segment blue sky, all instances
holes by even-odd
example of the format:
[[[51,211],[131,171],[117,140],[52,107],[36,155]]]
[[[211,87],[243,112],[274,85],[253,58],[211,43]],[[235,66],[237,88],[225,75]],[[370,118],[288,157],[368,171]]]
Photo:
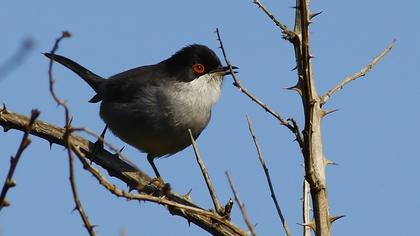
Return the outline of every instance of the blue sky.
[[[346,76],[360,70],[393,39],[398,43],[388,56],[366,76],[352,83],[330,100],[326,107],[340,110],[324,120],[322,129],[326,156],[338,164],[327,169],[328,189],[332,215],[347,215],[332,226],[334,235],[413,235],[417,230],[420,193],[418,185],[420,163],[417,151],[420,113],[416,102],[420,99],[418,74],[420,47],[420,33],[418,29],[420,2],[414,0],[394,1],[312,1],[312,11],[323,11],[311,28],[314,73],[318,90],[322,94]],[[219,26],[231,62],[241,68],[238,77],[249,90],[285,117],[294,117],[302,124],[302,108],[298,95],[283,89],[296,83],[292,45],[281,39],[281,33],[267,17],[250,1],[126,1],[122,2],[86,1],[15,1],[2,2],[0,9],[1,54],[0,62],[7,60],[14,53],[25,38],[33,38],[35,46],[24,62],[0,81],[0,103],[6,103],[11,111],[28,114],[33,107],[42,111],[39,119],[59,125],[64,125],[62,109],[56,106],[48,93],[47,72],[48,60],[39,53],[51,50],[55,39],[64,30],[70,31],[74,36],[61,42],[59,53],[73,59],[100,75],[107,77],[124,70],[141,65],[152,64],[166,58],[185,45],[199,43],[209,46],[221,57],[214,31]],[[232,196],[224,171],[229,171],[259,235],[283,235],[246,123],[245,114],[250,116],[267,162],[282,209],[294,235],[301,234],[300,202],[302,179],[302,157],[291,133],[232,86],[231,78],[227,77],[223,86],[223,95],[213,111],[212,120],[197,142],[221,201],[225,202]],[[86,235],[80,216],[72,211],[74,207],[68,179],[68,162],[63,147],[53,146],[50,151],[47,141],[32,137],[33,143],[23,155],[15,176],[18,186],[9,191],[8,198],[12,205],[0,212],[0,235]],[[171,216],[163,207],[150,203],[127,202],[110,194],[77,163],[76,179],[81,199],[92,223],[99,226],[95,229],[100,236],[117,235],[123,229],[130,235],[208,235],[179,217]],[[69,70],[57,65],[54,69],[57,93],[69,103],[75,126],[88,127],[100,133],[104,125],[98,115],[98,105],[87,102],[93,94],[89,87]],[[190,147],[174,156],[156,161],[161,173],[177,192],[185,193],[192,189],[192,200],[209,209],[212,204]],[[15,131],[0,134],[0,180],[2,184],[9,165],[9,157],[15,153],[22,133]],[[266,1],[265,5],[284,23],[292,28],[294,1]],[[144,171],[153,174],[144,155],[131,147],[126,147],[124,153]],[[236,204],[233,211],[233,222],[245,228]],[[107,138],[118,147],[124,146],[123,142],[108,132]],[[109,178],[118,186],[125,188],[117,179]]]

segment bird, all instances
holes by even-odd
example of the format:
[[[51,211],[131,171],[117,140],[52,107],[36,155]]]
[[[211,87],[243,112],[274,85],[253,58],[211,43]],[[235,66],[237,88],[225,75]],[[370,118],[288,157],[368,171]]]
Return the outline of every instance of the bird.
[[[114,75],[106,79],[96,74],[70,59],[60,55],[48,53],[43,54],[50,59],[57,62],[71,70],[84,80],[96,93],[88,102],[93,103],[100,103],[99,115],[111,131],[124,142],[147,154],[147,158],[157,178],[162,178],[154,162],[156,158],[171,156],[192,144],[188,131],[190,130],[195,140],[207,126],[210,120],[213,106],[219,99],[224,76],[237,72],[232,70],[239,68],[235,66],[223,66],[214,51],[204,45],[192,44],[184,47],[168,58],[155,64],[140,66]]]

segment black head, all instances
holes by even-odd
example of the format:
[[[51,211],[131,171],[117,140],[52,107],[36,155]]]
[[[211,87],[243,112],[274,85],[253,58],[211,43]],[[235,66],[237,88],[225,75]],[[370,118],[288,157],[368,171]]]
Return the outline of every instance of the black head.
[[[187,82],[195,79],[205,74],[214,72],[219,71],[223,68],[219,59],[215,53],[210,49],[206,46],[197,44],[193,44],[185,47],[180,50],[168,59],[164,61],[170,74],[174,75],[180,80]]]

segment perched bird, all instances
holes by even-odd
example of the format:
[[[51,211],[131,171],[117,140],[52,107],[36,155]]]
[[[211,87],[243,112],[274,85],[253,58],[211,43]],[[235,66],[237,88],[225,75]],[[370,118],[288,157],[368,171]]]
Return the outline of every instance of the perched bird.
[[[189,146],[191,142],[188,131],[189,128],[196,139],[206,127],[210,120],[212,107],[220,96],[223,77],[231,73],[229,67],[222,65],[219,59],[213,51],[204,45],[194,44],[183,48],[167,59],[156,64],[143,66],[128,70],[105,79],[66,57],[44,53],[44,55],[70,69],[82,78],[96,93],[89,102],[94,103],[100,102],[100,116],[114,134],[128,144],[147,154],[147,158],[157,177],[161,176],[154,163],[155,158],[171,155],[180,151]]]

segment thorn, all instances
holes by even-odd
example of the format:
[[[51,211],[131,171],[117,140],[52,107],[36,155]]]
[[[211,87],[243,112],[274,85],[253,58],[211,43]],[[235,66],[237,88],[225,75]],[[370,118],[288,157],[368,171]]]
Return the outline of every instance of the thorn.
[[[313,231],[317,231],[316,230],[315,222],[313,220],[311,221],[310,222],[305,224],[297,223],[298,225],[306,227],[310,227]]]
[[[69,120],[68,125],[70,127],[73,121],[73,116],[71,116]]]
[[[312,19],[317,16],[321,14],[322,13],[324,12],[322,11],[314,13],[312,13],[310,15],[310,19]]]
[[[328,159],[324,159],[324,163],[327,165],[336,165],[336,166],[339,164],[333,161]]]
[[[77,211],[77,206],[76,206],[72,209],[72,213],[76,211]]]
[[[323,110],[322,113],[322,117],[324,117],[339,110],[340,109],[332,109],[330,110]]]
[[[122,153],[123,149],[124,151],[125,146],[123,146],[119,151],[119,153]]]
[[[191,201],[192,199],[191,195],[192,189],[190,189],[186,194],[182,196],[182,198],[187,200]]]
[[[99,153],[100,151],[104,150],[104,142],[103,142],[106,131],[108,127],[107,125],[106,125],[103,130],[100,136],[93,145],[93,149],[92,153],[95,154]],[[117,156],[119,155],[117,154],[116,154]]]
[[[3,106],[2,111],[3,109],[2,113],[7,114],[10,112],[8,111],[5,103],[3,103]]]
[[[299,83],[291,87],[286,88],[282,88],[288,90],[292,90],[296,92],[301,95],[302,95],[302,89],[301,91],[300,87]]]
[[[295,90],[300,88],[297,87],[299,87],[297,83],[296,85],[289,87],[285,87],[282,89],[291,90]]]
[[[129,186],[128,185],[129,192],[130,192],[136,189],[135,187]]]
[[[4,132],[7,132],[12,128],[6,125],[4,125],[3,128]]]
[[[231,217],[230,216],[232,208],[234,203],[231,197],[228,202],[226,204],[224,208],[223,216],[228,220],[230,220]]]
[[[52,148],[53,142],[52,141],[48,141],[49,143],[50,151]]]
[[[340,219],[346,216],[347,215],[341,215],[337,216],[329,217],[330,223],[332,223],[339,219]]]
[[[189,227],[191,226],[191,221],[189,220],[187,220]]]
[[[33,124],[35,120],[39,117],[40,113],[41,112],[37,109],[32,109],[31,112],[30,122]]]
[[[10,205],[10,204],[7,199],[5,199],[1,202],[0,203],[0,207],[9,207]]]
[[[297,70],[297,65],[292,69],[290,70],[293,71]]]
[[[16,186],[16,181],[12,179],[8,181],[6,181],[6,185],[10,187],[11,188]]]

